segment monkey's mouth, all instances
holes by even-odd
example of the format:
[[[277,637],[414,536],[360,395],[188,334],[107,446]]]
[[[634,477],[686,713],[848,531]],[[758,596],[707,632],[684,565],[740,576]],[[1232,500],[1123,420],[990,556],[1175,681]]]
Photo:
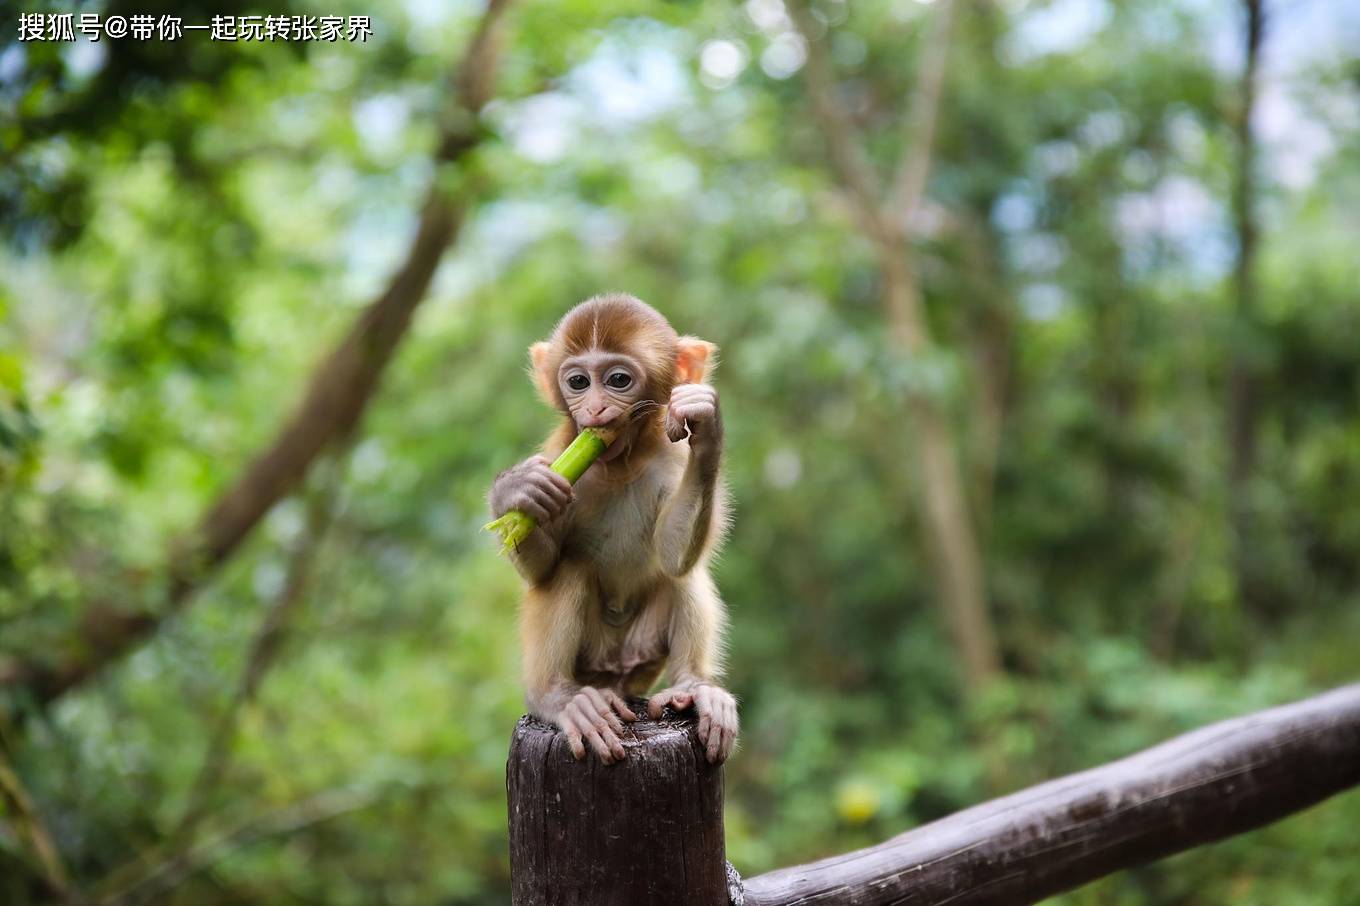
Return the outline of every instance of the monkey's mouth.
[[[630,445],[630,441],[626,433],[620,433],[606,448],[599,458],[600,462],[609,462],[615,459],[624,453]]]

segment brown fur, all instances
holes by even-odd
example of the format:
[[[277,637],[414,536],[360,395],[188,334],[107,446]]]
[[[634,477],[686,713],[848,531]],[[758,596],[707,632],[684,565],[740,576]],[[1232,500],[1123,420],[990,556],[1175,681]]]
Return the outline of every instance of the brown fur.
[[[652,307],[630,295],[619,293],[609,293],[595,296],[575,306],[559,321],[549,339],[530,348],[535,381],[547,403],[564,412],[566,407],[555,378],[564,358],[596,349],[612,352],[630,352],[642,359],[647,369],[648,392],[651,398],[663,402],[668,399],[674,385],[678,336],[666,319]]]
[[[707,567],[720,541],[726,524],[726,496],[718,471],[722,429],[713,390],[707,387],[687,388],[684,395],[704,430],[700,441],[674,443],[685,431],[667,436],[666,408],[680,382],[700,384],[711,367],[715,348],[704,340],[679,336],[661,314],[632,296],[614,293],[590,298],[565,314],[547,341],[531,346],[535,380],[543,396],[566,416],[545,444],[544,454],[554,458],[579,432],[558,382],[563,363],[570,357],[602,352],[631,356],[646,371],[637,417],[630,421],[621,456],[594,464],[577,484],[564,511],[531,534],[511,557],[529,585],[521,615],[526,695],[531,710],[541,718],[559,723],[580,749],[580,723],[571,708],[590,709],[585,699],[600,690],[629,696],[644,693],[667,667],[673,687],[653,698],[685,707],[691,703],[701,711],[701,735],[713,739],[710,758],[725,758],[736,733],[735,703],[717,685],[725,610]],[[513,469],[502,497],[514,491]],[[497,514],[498,488],[492,487],[493,514]]]

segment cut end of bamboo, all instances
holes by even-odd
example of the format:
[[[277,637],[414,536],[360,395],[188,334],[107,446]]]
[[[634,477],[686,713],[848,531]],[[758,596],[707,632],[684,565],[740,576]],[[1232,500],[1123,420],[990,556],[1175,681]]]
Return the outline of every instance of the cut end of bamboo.
[[[483,526],[483,530],[496,534],[501,542],[500,553],[508,554],[514,551],[532,531],[535,526],[534,520],[518,510],[513,510]]]

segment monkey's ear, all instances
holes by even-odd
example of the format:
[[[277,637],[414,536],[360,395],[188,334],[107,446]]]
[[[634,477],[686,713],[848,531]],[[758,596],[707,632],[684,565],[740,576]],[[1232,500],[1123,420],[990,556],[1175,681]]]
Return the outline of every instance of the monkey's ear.
[[[558,404],[558,395],[555,377],[548,372],[551,347],[549,343],[541,341],[532,344],[529,348],[533,378],[535,385],[543,399],[555,408]]]
[[[691,383],[703,383],[716,366],[718,348],[713,343],[691,336],[681,336],[677,343],[676,384]]]

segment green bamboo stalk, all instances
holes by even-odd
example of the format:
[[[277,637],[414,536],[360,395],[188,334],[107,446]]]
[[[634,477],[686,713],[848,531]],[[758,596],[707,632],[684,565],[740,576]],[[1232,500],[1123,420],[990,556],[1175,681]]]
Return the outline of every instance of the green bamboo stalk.
[[[585,472],[603,453],[613,439],[613,432],[604,428],[584,428],[549,467],[575,484]],[[519,510],[510,510],[499,518],[485,525],[484,530],[497,533],[502,543],[500,553],[508,553],[516,549],[529,535],[537,525],[536,520]]]

